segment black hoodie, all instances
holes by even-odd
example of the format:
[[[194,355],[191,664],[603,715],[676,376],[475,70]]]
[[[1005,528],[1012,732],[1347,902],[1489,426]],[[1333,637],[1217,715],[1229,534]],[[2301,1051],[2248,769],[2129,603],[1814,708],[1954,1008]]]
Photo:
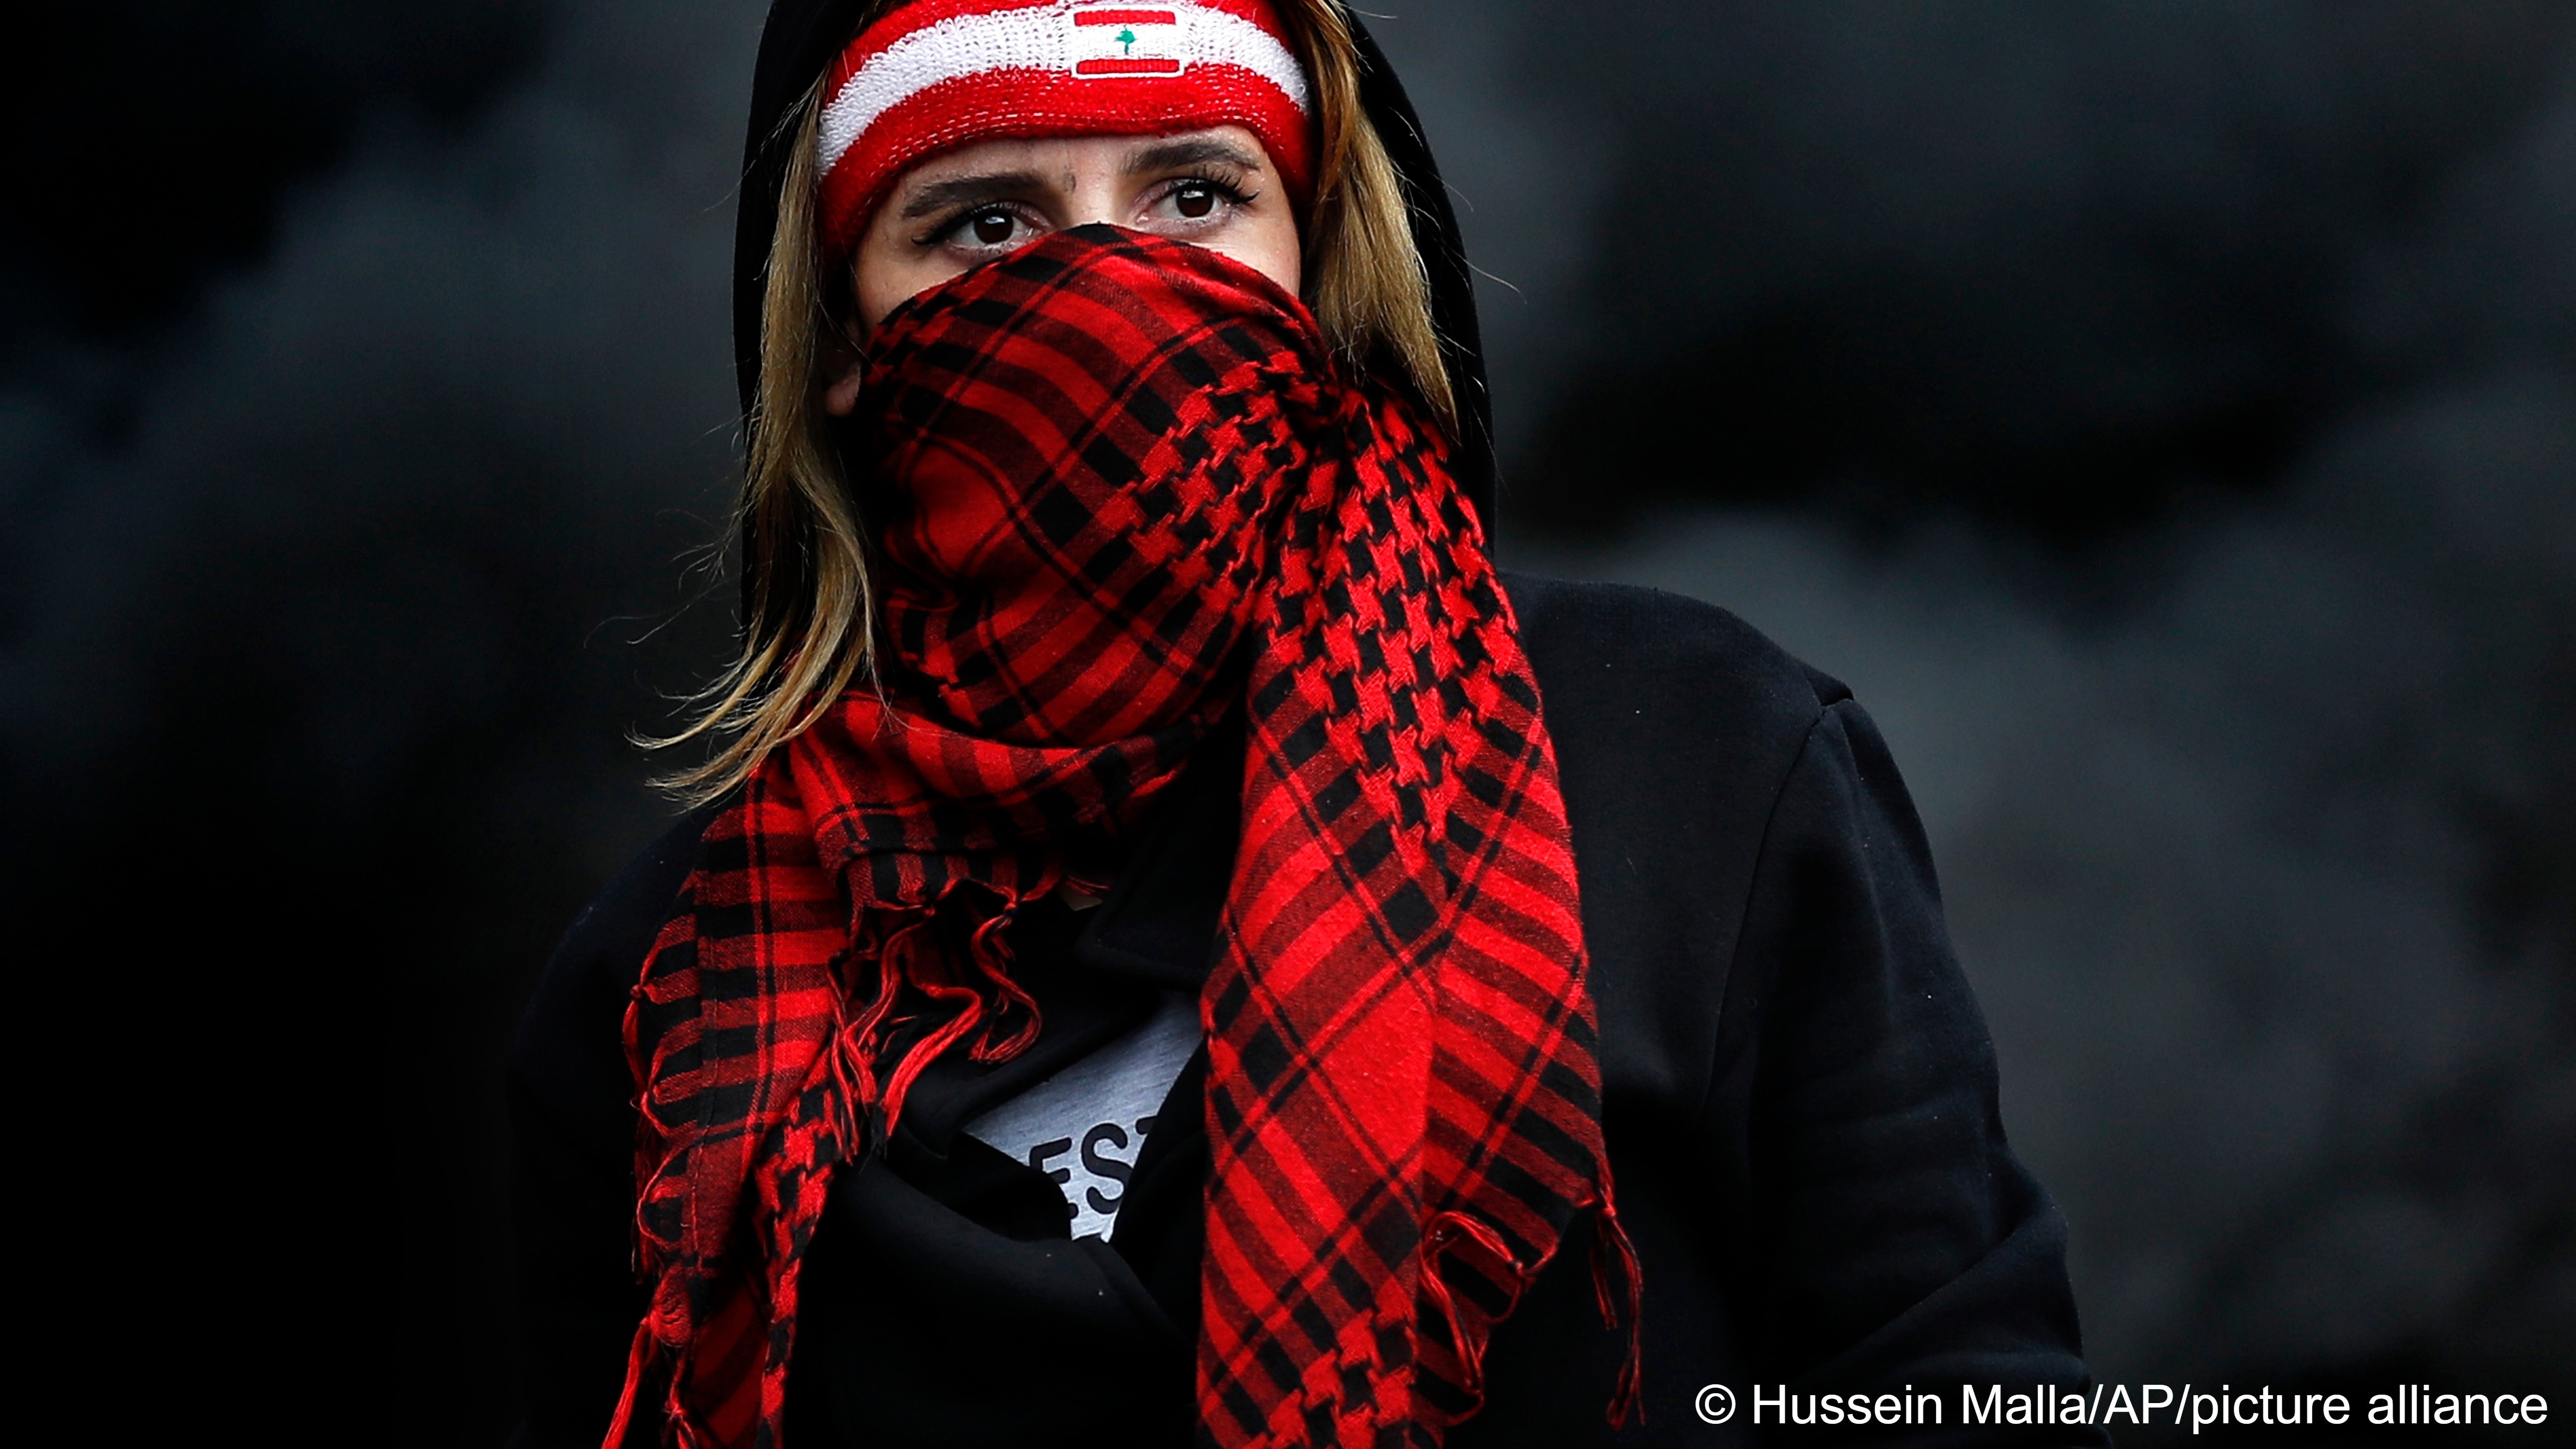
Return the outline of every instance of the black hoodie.
[[[1851,695],[1721,610],[1655,592],[1507,578],[1524,645],[1540,678],[1573,834],[1601,1033],[1606,1135],[1623,1215],[1644,1265],[1644,1423],[1614,1435],[1603,1421],[1625,1341],[1600,1325],[1580,1230],[1492,1341],[1487,1409],[1449,1436],[1456,1446],[1748,1443],[1783,1410],[1898,1407],[1868,1442],[2103,1444],[2098,1429],[1967,1425],[1962,1384],[2020,1393],[2085,1385],[2058,1212],[2005,1146],[1988,1035],[1949,945],[1925,837],[1880,737]],[[922,1080],[883,1167],[843,1175],[811,1253],[790,1391],[789,1448],[1190,1443],[1203,1143],[1197,1068],[1186,1071],[1134,1165],[1114,1242],[1069,1241],[1053,1183],[959,1131],[974,1114],[1057,1070],[1141,1018],[1160,991],[1203,981],[1236,826],[1222,748],[1158,813],[1111,899],[1095,913],[1035,920],[1020,956],[1049,1028],[1030,1055],[996,1070],[951,1063]],[[682,821],[604,892],[566,936],[531,1005],[510,1064],[531,1449],[598,1444],[643,1301],[627,1266],[634,1120],[619,1021],[646,949],[695,861],[704,812]],[[1402,172],[1469,433],[1460,473],[1490,525],[1495,481],[1470,273],[1436,165],[1393,72],[1363,31],[1364,100]],[[761,274],[784,168],[784,118],[850,36],[861,0],[777,0],[759,54],[737,250],[737,337],[746,403],[755,377]],[[1716,1384],[1735,1396],[1725,1424],[1708,1423]]]

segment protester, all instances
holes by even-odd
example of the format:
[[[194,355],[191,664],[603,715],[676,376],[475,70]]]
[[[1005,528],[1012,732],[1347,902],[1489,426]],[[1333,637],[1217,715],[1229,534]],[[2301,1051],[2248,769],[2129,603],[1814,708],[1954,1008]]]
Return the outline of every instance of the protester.
[[[1948,945],[1924,836],[1878,733],[1847,691],[1716,609],[1660,594],[1496,574],[1494,464],[1467,266],[1423,133],[1384,59],[1338,0],[1210,0],[1160,7],[1012,0],[777,0],[756,76],[737,273],[747,426],[742,654],[685,737],[714,747],[677,785],[696,806],[574,924],[533,1001],[511,1063],[532,1446],[1714,1443],[1696,1391],[1723,1380],[1833,1392],[2085,1383],[2057,1213],[2004,1145],[1988,1036]],[[1957,1424],[1883,1430],[1889,1441],[1965,1442]]]

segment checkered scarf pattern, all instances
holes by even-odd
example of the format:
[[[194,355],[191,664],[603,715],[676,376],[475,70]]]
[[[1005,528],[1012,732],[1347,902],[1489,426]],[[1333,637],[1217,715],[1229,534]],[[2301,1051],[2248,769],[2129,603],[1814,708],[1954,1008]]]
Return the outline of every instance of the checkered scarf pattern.
[[[609,1446],[648,1405],[683,1449],[778,1444],[803,1259],[833,1174],[884,1141],[921,1066],[950,1050],[996,1061],[1022,1049],[1042,1025],[1009,976],[1012,915],[1063,884],[1105,888],[1124,844],[1198,741],[1235,710],[1248,721],[1240,847],[1207,988],[1209,1183],[1197,1381],[1203,1444],[1429,1446],[1481,1406],[1484,1345],[1583,1211],[1597,1213],[1595,1277],[1605,1318],[1631,1324],[1631,1362],[1610,1409],[1616,1423],[1633,1407],[1636,1267],[1613,1213],[1573,860],[1539,695],[1474,515],[1445,469],[1445,445],[1407,403],[1346,373],[1298,302],[1247,268],[1194,246],[1094,228],[1047,239],[915,300],[879,330],[867,378],[882,595],[881,677],[764,765],[707,834],[704,858],[647,961],[627,1023],[641,1106],[639,1260],[654,1288]]]

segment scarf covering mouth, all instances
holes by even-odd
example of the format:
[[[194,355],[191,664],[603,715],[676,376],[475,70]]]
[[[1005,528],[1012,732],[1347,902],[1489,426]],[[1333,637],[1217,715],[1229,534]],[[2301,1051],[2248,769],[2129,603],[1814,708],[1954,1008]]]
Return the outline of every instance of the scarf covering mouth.
[[[703,856],[648,957],[625,1024],[639,1104],[638,1267],[653,1289],[607,1446],[648,1414],[681,1449],[779,1445],[802,1262],[835,1170],[856,1170],[892,1130],[921,1067],[946,1052],[1005,1060],[1043,1027],[1009,972],[1013,915],[1066,883],[1104,889],[1125,845],[1201,739],[1234,711],[1246,719],[1240,845],[1203,998],[1210,1150],[1197,1384],[1201,1442],[1224,1446],[1433,1444],[1482,1405],[1484,1347],[1583,1211],[1597,1214],[1593,1271],[1605,1320],[1629,1324],[1630,1356],[1609,1408],[1614,1425],[1634,1408],[1636,1266],[1613,1210],[1573,855],[1539,694],[1476,519],[1416,407],[1339,364],[1304,307],[1256,272],[1203,248],[1097,227],[1051,237],[914,299],[878,329],[861,397],[880,603],[878,677],[765,762],[706,833]]]

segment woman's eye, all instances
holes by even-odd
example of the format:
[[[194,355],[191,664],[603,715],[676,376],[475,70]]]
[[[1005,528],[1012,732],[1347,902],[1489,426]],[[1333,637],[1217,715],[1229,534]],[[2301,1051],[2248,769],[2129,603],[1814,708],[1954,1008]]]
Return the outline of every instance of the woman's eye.
[[[1224,219],[1232,208],[1248,199],[1241,193],[1219,181],[1201,178],[1181,178],[1158,188],[1152,202],[1152,214],[1167,221],[1200,222]]]
[[[1030,240],[1036,229],[1018,207],[997,203],[959,213],[943,223],[934,234],[923,239],[924,245],[966,253],[993,253],[1015,249]]]

